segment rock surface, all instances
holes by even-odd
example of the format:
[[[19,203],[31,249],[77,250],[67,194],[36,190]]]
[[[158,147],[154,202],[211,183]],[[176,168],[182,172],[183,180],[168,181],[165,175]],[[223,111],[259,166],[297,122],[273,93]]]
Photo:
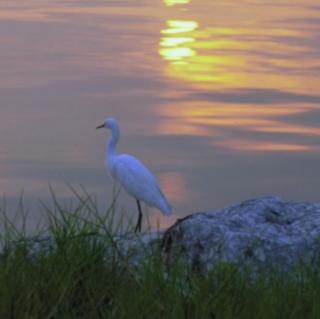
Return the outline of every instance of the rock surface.
[[[178,221],[164,233],[162,241],[163,253],[168,263],[178,258],[182,258],[190,264],[193,269],[207,271],[217,263],[223,261],[239,263],[243,265],[250,265],[257,269],[265,268],[272,269],[273,268],[287,270],[301,262],[308,262],[315,263],[320,250],[319,244],[320,234],[320,203],[289,202],[277,197],[265,197],[246,201],[240,204],[214,212],[198,213],[189,216]]]
[[[159,248],[168,266],[180,258],[185,261],[196,271],[208,271],[218,263],[223,262],[237,263],[241,266],[250,265],[254,270],[267,269],[288,270],[302,262],[315,265],[318,260],[320,249],[320,204],[312,203],[286,201],[278,197],[264,197],[246,201],[237,205],[214,212],[202,212],[193,214],[178,220],[174,225],[165,231],[136,234],[132,233],[119,236],[113,239],[119,256],[133,266],[138,266],[143,257],[147,254],[151,254]],[[50,237],[34,242],[35,252],[39,251],[38,244],[49,248],[53,245]]]

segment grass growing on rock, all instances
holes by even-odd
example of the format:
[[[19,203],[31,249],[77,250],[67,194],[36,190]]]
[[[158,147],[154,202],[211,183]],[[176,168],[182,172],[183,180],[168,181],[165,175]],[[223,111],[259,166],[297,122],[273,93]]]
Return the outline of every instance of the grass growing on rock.
[[[236,265],[221,264],[206,274],[195,273],[180,260],[168,269],[161,257],[160,249],[147,254],[138,266],[132,266],[118,246],[117,236],[132,232],[132,227],[125,228],[121,222],[115,223],[114,202],[105,214],[100,214],[94,201],[88,194],[81,195],[75,193],[77,203],[73,205],[62,205],[54,195],[52,208],[45,207],[47,220],[46,228],[41,228],[31,236],[26,234],[24,219],[19,230],[8,218],[6,212],[2,210],[2,222],[0,264],[0,318],[13,318],[18,319],[43,318],[118,318],[173,318],[243,319],[274,318],[320,318],[320,275],[319,270],[303,267],[287,276],[279,273],[263,274],[254,280],[250,279],[250,273],[240,273]]]

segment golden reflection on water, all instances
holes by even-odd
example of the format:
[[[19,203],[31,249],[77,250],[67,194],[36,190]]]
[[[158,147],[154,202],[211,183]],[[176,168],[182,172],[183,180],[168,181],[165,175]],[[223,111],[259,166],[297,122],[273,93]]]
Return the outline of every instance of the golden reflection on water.
[[[161,38],[159,54],[166,60],[170,60],[174,64],[181,64],[185,63],[185,59],[196,55],[196,51],[190,48],[188,45],[196,40],[192,37],[184,36],[178,36],[181,34],[192,32],[198,28],[198,24],[194,21],[187,21],[171,20],[167,20],[167,28],[162,30],[161,33],[166,36]]]
[[[283,122],[278,118],[285,116],[292,116],[302,114],[305,112],[314,110],[317,108],[304,103],[299,106],[284,104],[280,107],[276,105],[261,106],[253,104],[240,105],[238,104],[226,103],[214,105],[212,103],[200,101],[201,102],[186,102],[174,105],[170,104],[164,105],[162,109],[162,114],[171,119],[163,122],[158,131],[159,134],[178,135],[191,135],[211,137],[212,141],[210,144],[230,149],[248,151],[314,151],[318,149],[315,145],[305,145],[299,142],[282,143],[276,139],[273,140],[271,135],[269,139],[259,141],[255,139],[255,133],[284,135],[293,137],[306,136],[319,138],[320,134],[320,128],[311,127]],[[251,138],[235,138],[226,134],[227,131],[251,132]]]
[[[262,151],[285,152],[299,152],[306,151],[315,150],[315,148],[310,146],[305,145],[297,144],[274,143],[274,141],[264,142],[259,141],[255,141],[244,139],[230,139],[223,142],[221,146],[225,147],[229,147],[235,150],[244,151]],[[215,143],[214,145],[219,145],[219,143]]]
[[[307,49],[302,47],[297,44],[278,41],[277,37],[293,38],[304,34],[300,31],[273,28],[266,30],[262,30],[251,28],[216,28],[208,27],[203,29],[199,29],[199,23],[195,21],[186,21],[168,20],[166,28],[160,31],[166,37],[161,37],[159,53],[165,60],[171,60],[166,69],[167,75],[186,82],[198,89],[210,89],[217,90],[237,88],[244,88],[283,89],[303,93],[310,90],[310,84],[315,91],[319,85],[319,79],[317,75],[292,74],[288,75],[287,72],[279,72],[279,67],[288,68],[293,71],[302,68],[312,68],[320,66],[320,60],[310,59]],[[277,54],[284,53],[284,57],[265,57],[268,52]],[[285,52],[295,53],[296,57],[286,59]],[[247,41],[241,38],[247,36],[256,37],[259,39]],[[271,40],[261,40],[268,36]],[[308,79],[308,86],[303,85]],[[185,63],[174,63],[178,60]],[[271,68],[275,71],[270,72]]]
[[[164,71],[167,77],[175,80],[178,87],[183,87],[182,96],[186,92],[200,92],[200,98],[191,102],[166,105],[158,111],[168,120],[160,124],[158,134],[170,134],[211,136],[214,141],[215,136],[226,136],[213,144],[237,150],[296,151],[313,151],[316,147],[296,142],[292,136],[299,138],[303,136],[320,136],[320,128],[296,124],[286,123],[283,118],[296,114],[303,114],[318,108],[314,103],[294,103],[294,105],[286,105],[275,97],[273,104],[265,104],[262,97],[260,103],[230,103],[219,100],[215,101],[214,94],[205,101],[201,97],[201,92],[208,93],[220,92],[232,96],[233,92],[250,92],[259,98],[259,89],[265,95],[277,93],[311,96],[317,93],[320,85],[320,77],[313,70],[320,67],[319,55],[314,55],[310,47],[303,42],[312,39],[314,30],[275,22],[266,26],[260,21],[234,26],[220,24],[214,27],[195,19],[191,20],[192,15],[188,14],[189,20],[178,20],[168,19],[164,28],[160,31],[159,54],[166,62]],[[251,132],[253,136],[234,139],[226,137],[229,130],[240,129],[242,133]],[[273,134],[267,142],[254,140],[255,133]],[[274,134],[287,135],[288,143],[281,143],[274,138]],[[283,20],[290,19],[291,12],[284,12]]]
[[[164,0],[164,3],[168,6],[172,6],[180,4],[186,4],[191,2],[191,0]]]

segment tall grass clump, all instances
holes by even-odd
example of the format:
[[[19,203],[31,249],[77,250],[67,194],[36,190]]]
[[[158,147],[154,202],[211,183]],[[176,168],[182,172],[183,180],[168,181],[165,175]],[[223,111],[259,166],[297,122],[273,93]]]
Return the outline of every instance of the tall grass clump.
[[[237,265],[221,263],[206,273],[195,272],[181,260],[177,260],[169,266],[162,259],[160,248],[150,251],[144,247],[145,254],[138,264],[130,262],[130,255],[120,247],[121,238],[135,238],[132,234],[133,227],[116,218],[115,214],[116,194],[107,212],[100,212],[94,198],[84,191],[80,194],[74,190],[74,203],[61,203],[52,191],[52,205],[43,204],[46,222],[31,234],[26,229],[27,219],[21,202],[19,208],[20,223],[14,222],[5,209],[1,209],[0,264],[0,318],[42,318],[91,318],[173,318],[243,319],[298,318],[320,318],[320,276],[318,267],[299,266],[289,274],[278,272],[266,272],[253,277],[249,269],[241,271]]]

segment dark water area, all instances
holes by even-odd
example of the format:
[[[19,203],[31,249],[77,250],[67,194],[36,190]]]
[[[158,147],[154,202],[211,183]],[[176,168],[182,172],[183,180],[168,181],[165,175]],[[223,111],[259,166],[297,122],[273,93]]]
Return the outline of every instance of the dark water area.
[[[58,197],[66,199],[72,196],[66,184],[82,185],[105,206],[110,202],[113,184],[104,167],[105,144],[108,134],[94,130],[108,115],[119,120],[122,135],[118,150],[139,157],[152,169],[175,209],[173,217],[165,220],[156,210],[150,210],[151,223],[155,224],[159,218],[161,226],[169,225],[177,218],[196,211],[212,210],[250,198],[265,195],[279,195],[287,199],[319,201],[320,175],[319,169],[320,151],[319,143],[320,127],[320,6],[317,0],[297,1],[248,1],[175,0],[153,1],[31,1],[25,2],[1,1],[0,6],[0,193],[5,195],[9,207],[14,206],[23,190],[26,205],[37,220],[39,207],[38,198],[46,200],[49,196],[48,183],[55,189]],[[129,212],[136,212],[135,202],[122,191],[119,205]]]

